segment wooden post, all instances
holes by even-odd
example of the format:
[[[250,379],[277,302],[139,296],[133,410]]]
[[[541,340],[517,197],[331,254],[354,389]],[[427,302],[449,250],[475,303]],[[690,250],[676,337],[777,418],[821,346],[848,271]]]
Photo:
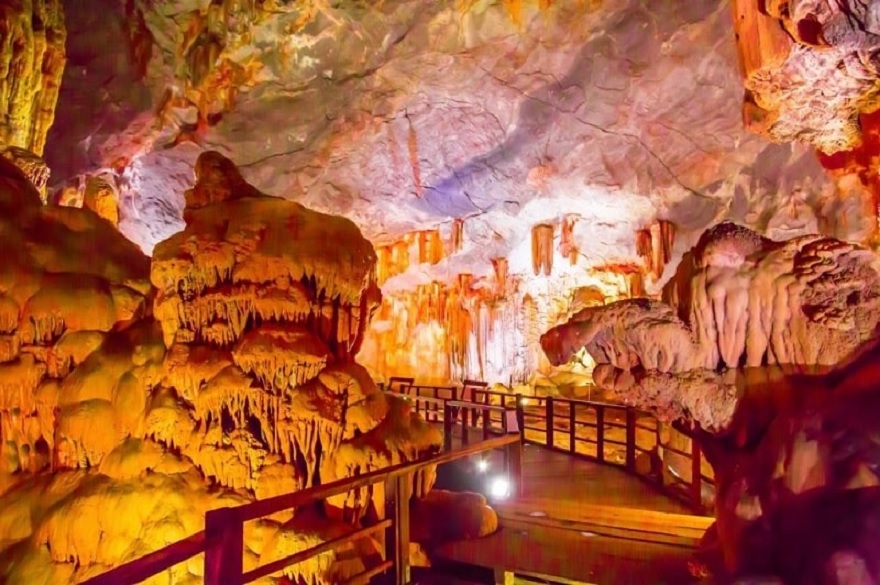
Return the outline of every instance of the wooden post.
[[[635,461],[636,423],[636,412],[634,408],[627,408],[626,413],[626,466],[628,470],[633,471],[635,470]]]
[[[554,402],[552,397],[548,396],[545,401],[545,411],[546,433],[546,444],[548,448],[554,448]]]
[[[605,410],[603,406],[597,406],[596,409],[597,441],[596,445],[597,451],[597,460],[601,463],[603,463],[605,459],[604,448],[604,436],[605,424],[604,420]]]
[[[571,454],[576,454],[576,433],[577,429],[576,420],[575,401],[569,401],[569,450]]]
[[[448,402],[444,402],[443,426],[444,440],[444,451],[452,451],[452,443],[453,423],[452,408]]]
[[[524,422],[524,412],[523,405],[520,398],[516,398],[515,407],[516,411],[517,421],[519,428],[521,443],[525,443],[525,433],[526,431]]]
[[[388,495],[386,509],[391,510],[393,524],[388,530],[386,538],[386,560],[393,561],[392,580],[393,585],[407,585],[410,581],[409,551],[410,545],[410,491],[412,479],[411,474],[402,474],[389,480],[386,490]]]
[[[469,408],[464,407],[460,409],[461,422],[462,432],[462,444],[466,446],[469,444]]]
[[[523,467],[522,455],[523,445],[521,441],[508,444],[505,448],[505,455],[508,480],[512,485],[512,491],[511,496],[516,497],[522,496],[523,492],[523,475],[522,471]]]
[[[205,544],[206,548],[204,562],[204,585],[238,585],[241,581],[241,577],[243,573],[243,524],[233,509],[227,508],[220,508],[206,512],[205,523]]]
[[[691,442],[692,449],[691,468],[692,477],[691,486],[692,491],[691,496],[698,509],[702,509],[702,491],[701,450],[699,445],[692,435]]]

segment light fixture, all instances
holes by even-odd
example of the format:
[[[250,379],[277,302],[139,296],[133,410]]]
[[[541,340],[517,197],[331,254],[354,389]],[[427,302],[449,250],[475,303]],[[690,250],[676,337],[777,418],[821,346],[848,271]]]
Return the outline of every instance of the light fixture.
[[[529,401],[529,399],[528,398],[523,396],[520,400],[520,403],[524,406],[528,405]]]
[[[488,470],[489,466],[489,462],[484,459],[478,460],[476,465],[479,472],[484,473]]]
[[[489,497],[496,499],[502,499],[507,498],[510,494],[510,484],[506,477],[499,476],[492,479],[489,485]]]

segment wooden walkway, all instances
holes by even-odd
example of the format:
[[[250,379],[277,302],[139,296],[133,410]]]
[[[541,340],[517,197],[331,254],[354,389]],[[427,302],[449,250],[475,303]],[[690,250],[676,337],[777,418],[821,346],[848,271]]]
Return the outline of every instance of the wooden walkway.
[[[494,534],[481,539],[448,543],[434,552],[438,561],[504,570],[557,583],[594,583],[600,585],[645,584],[686,584],[694,581],[688,570],[694,547],[713,519],[693,515],[687,507],[663,494],[647,483],[617,468],[589,462],[528,444],[523,453],[523,493],[520,498],[492,503],[499,515],[501,529]]]

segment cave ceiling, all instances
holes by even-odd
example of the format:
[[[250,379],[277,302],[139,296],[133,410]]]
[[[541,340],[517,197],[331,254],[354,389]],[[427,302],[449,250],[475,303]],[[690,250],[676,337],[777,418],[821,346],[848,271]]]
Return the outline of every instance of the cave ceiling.
[[[530,272],[530,231],[533,225],[572,216],[582,265],[603,265],[638,261],[634,232],[661,218],[676,224],[676,249],[687,249],[704,228],[727,217],[779,238],[822,228],[840,237],[867,238],[874,225],[863,213],[863,198],[841,193],[859,187],[828,176],[808,145],[773,144],[744,130],[742,118],[743,80],[739,72],[730,3],[716,0],[672,2],[573,0],[565,2],[415,1],[225,1],[67,0],[68,61],[45,154],[56,191],[85,174],[110,172],[118,188],[120,230],[146,251],[182,227],[183,191],[192,184],[192,165],[200,151],[217,150],[237,162],[246,178],[261,190],[353,219],[374,243],[390,242],[413,230],[438,229],[448,234],[454,219],[464,219],[464,247],[445,262],[420,268],[403,283],[448,279],[459,273],[490,274],[492,257],[509,257],[511,274]]]

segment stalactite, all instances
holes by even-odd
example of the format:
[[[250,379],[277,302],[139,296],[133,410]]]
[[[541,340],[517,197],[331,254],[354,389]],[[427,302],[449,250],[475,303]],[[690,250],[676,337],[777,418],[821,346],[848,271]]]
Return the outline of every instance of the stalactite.
[[[492,263],[494,272],[495,288],[495,294],[499,297],[504,297],[507,286],[509,264],[506,258],[501,257],[492,259]]]
[[[418,231],[418,245],[419,263],[438,264],[443,258],[443,248],[439,230]]]
[[[564,257],[568,258],[571,265],[575,265],[577,262],[579,251],[574,239],[574,226],[578,218],[575,216],[570,215],[564,217],[561,222],[560,254]]]
[[[532,259],[533,271],[536,276],[542,273],[546,276],[551,275],[553,262],[553,245],[554,229],[551,224],[538,224],[532,228]]]
[[[636,232],[636,248],[639,255],[645,262],[647,276],[656,281],[660,279],[666,266],[671,258],[675,235],[675,225],[665,219],[652,223],[649,227]]]
[[[459,218],[453,219],[450,238],[450,255],[461,250],[463,246],[463,234],[464,220]]]

